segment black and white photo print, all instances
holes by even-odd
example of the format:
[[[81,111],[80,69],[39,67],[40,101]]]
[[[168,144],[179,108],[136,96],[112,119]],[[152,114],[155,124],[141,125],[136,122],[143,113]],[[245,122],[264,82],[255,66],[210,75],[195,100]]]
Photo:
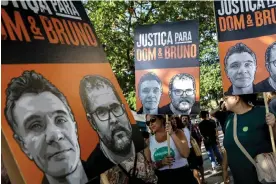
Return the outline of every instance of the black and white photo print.
[[[224,60],[225,71],[227,76],[231,83],[232,84],[228,90],[227,94],[248,94],[253,93],[257,91],[254,84],[255,75],[257,68],[257,59],[255,53],[246,45],[242,43],[237,43],[237,44],[229,48],[228,52],[227,52],[225,57]]]
[[[99,142],[98,144],[89,157],[87,161],[88,177],[92,179],[114,166],[135,155],[135,153],[142,149],[144,145],[141,133],[135,125],[131,125],[131,123],[123,103],[113,84],[105,77],[98,75],[88,75],[83,78],[80,83],[80,95],[84,109],[85,109],[86,115],[89,122],[93,128],[97,133],[99,137]]]
[[[183,115],[195,114],[199,109],[199,104],[196,100],[196,83],[194,77],[191,75],[186,73],[182,73],[176,75],[171,78],[169,85],[169,96],[171,100],[171,102],[160,109],[161,114],[178,114],[176,115],[185,114]]]
[[[78,140],[78,131],[76,122],[73,114],[65,96],[49,81],[41,75],[33,71],[24,71],[21,76],[13,78],[10,82],[6,90],[6,100],[4,113],[13,133],[14,138],[27,157],[34,162],[37,166],[44,174],[42,182],[44,184],[64,184],[68,183],[83,184],[87,183],[88,179],[83,166],[84,162],[80,159],[80,148]]]
[[[258,83],[256,86],[257,91],[261,92],[266,91],[276,91],[276,42],[273,42],[272,44],[267,47],[265,54],[265,66],[269,74],[269,77]]]
[[[141,78],[138,85],[138,96],[142,104],[142,106],[137,113],[140,114],[159,114],[160,109],[159,108],[159,104],[162,93],[162,82],[158,77],[157,75],[152,72],[151,72],[144,74]]]

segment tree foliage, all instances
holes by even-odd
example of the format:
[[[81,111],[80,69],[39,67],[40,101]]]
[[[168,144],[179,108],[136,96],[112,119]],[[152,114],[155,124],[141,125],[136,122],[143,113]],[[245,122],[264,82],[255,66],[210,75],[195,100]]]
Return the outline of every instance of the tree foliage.
[[[87,10],[88,15],[94,26],[98,37],[105,50],[109,61],[131,109],[136,110],[135,87],[135,77],[134,73],[135,69],[134,64],[134,33],[136,25],[152,24],[166,22],[195,19],[199,21],[200,51],[200,61],[204,67],[200,77],[204,79],[200,82],[205,86],[208,84],[212,85],[212,88],[201,89],[201,99],[206,96],[209,98],[214,98],[216,97],[215,93],[220,93],[221,85],[221,81],[215,82],[214,80],[210,81],[207,76],[218,76],[217,79],[219,79],[220,71],[218,74],[217,44],[215,39],[216,35],[215,26],[213,6],[213,1],[183,1],[179,2],[175,1],[163,1],[159,2],[151,1],[88,1],[85,6]]]

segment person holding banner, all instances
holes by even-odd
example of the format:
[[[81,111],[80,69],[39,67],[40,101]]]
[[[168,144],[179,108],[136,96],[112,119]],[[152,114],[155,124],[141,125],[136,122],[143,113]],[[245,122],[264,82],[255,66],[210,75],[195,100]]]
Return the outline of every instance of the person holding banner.
[[[171,103],[168,104],[160,108],[160,114],[176,114],[178,115],[183,114],[187,115],[191,114],[195,114],[195,112],[198,112],[197,107],[198,106],[196,100],[196,85],[194,77],[192,75],[185,73],[175,75],[170,81],[169,86],[169,95],[171,99]]]
[[[269,45],[266,51],[265,56],[265,64],[266,68],[269,73],[270,76],[256,85],[257,90],[260,92],[272,91],[276,91],[276,42],[274,42],[270,45]]]
[[[141,114],[159,114],[160,110],[158,106],[159,106],[160,99],[162,94],[162,83],[160,79],[154,73],[150,72],[142,76],[139,82],[138,87],[138,94],[140,101],[141,99],[142,106],[138,112],[136,113]]]
[[[254,184],[259,184],[256,168],[254,166],[247,156],[242,151],[237,143],[237,138],[241,144],[253,159],[259,154],[272,152],[272,144],[270,137],[268,124],[273,127],[274,136],[276,132],[275,117],[272,113],[266,113],[265,107],[259,106],[253,106],[257,98],[257,94],[245,94],[247,95],[227,96],[224,97],[226,109],[233,112],[234,114],[229,115],[226,121],[226,125],[224,141],[224,146],[226,150],[224,157],[223,169],[224,171],[224,178],[226,182],[228,176],[227,171],[228,164],[234,179],[234,184],[243,184],[247,183]],[[236,114],[236,119],[234,118]],[[236,127],[234,126],[236,123]]]
[[[227,94],[231,95],[240,94],[248,94],[256,92],[257,90],[253,82],[254,80],[257,67],[257,61],[255,53],[247,46],[245,44],[241,43],[237,43],[237,44],[231,47],[226,54],[225,58],[224,59],[224,68],[227,75],[227,76],[232,84],[228,90]]]
[[[197,182],[193,176],[188,164],[187,158],[189,155],[190,151],[187,140],[183,131],[177,129],[174,132],[170,122],[166,122],[164,115],[146,115],[146,122],[154,134],[155,135],[150,136],[148,146],[145,150],[145,155],[148,161],[152,162],[156,169],[156,173],[158,177],[158,183],[161,184],[177,183],[190,184],[197,184]],[[168,156],[167,131],[170,136],[170,156]]]
[[[80,146],[78,141],[77,126],[74,116],[66,98],[54,85],[40,74],[34,71],[24,71],[21,76],[12,79],[7,87],[6,92],[5,116],[13,132],[13,137],[27,157],[34,162],[44,175],[42,182],[44,184],[71,183],[82,184],[86,184],[88,180],[85,170],[85,162],[82,161],[80,155]]]

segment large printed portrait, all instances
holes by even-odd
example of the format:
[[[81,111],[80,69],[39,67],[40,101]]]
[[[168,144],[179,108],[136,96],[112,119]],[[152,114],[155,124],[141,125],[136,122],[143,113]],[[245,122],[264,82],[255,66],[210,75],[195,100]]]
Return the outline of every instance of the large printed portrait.
[[[144,141],[139,129],[135,124],[133,117],[123,96],[109,63],[97,64],[49,64],[45,65],[41,64],[27,65],[2,65],[2,71],[3,75],[2,82],[2,111],[6,115],[2,117],[2,130],[7,140],[9,147],[23,178],[26,183],[86,183],[90,180],[94,180],[102,173],[129,158],[133,156],[144,148]],[[103,69],[95,72],[94,67]]]
[[[137,106],[138,110],[137,114],[146,114],[144,113],[153,114],[185,114],[187,115],[198,114],[200,110],[199,101],[199,79],[198,68],[194,67],[187,68],[178,68],[174,70],[166,69],[136,70],[136,93],[138,97]]]
[[[224,95],[237,95],[276,91],[276,82],[275,71],[276,66],[275,62],[276,56],[276,39],[275,8],[275,2],[271,1],[229,1],[219,0],[214,2],[214,7],[216,22],[221,69],[223,89]]]
[[[248,94],[255,93],[271,91],[276,91],[276,64],[274,65],[276,58],[276,35],[272,35],[270,36],[265,36],[257,38],[247,39],[240,41],[233,41],[223,42],[219,43],[220,51],[220,56],[222,71],[223,85],[224,91],[226,95]]]

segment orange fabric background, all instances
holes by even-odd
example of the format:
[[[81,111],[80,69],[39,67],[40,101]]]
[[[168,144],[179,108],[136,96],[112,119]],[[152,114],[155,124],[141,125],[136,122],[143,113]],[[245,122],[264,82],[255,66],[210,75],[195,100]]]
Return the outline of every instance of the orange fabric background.
[[[257,70],[255,76],[254,84],[255,84],[265,79],[269,76],[269,74],[266,69],[265,64],[265,52],[268,46],[274,42],[276,41],[276,34],[272,35],[255,38],[240,40],[231,41],[225,42],[219,42],[219,54],[221,67],[221,71],[223,83],[223,91],[226,92],[231,85],[231,83],[227,76],[225,71],[224,68],[224,58],[229,48],[240,42],[245,44],[246,45],[256,54],[257,60]]]
[[[2,102],[2,131],[8,142],[11,150],[26,183],[29,184],[39,184],[42,180],[43,174],[32,161],[29,160],[27,156],[23,153],[18,145],[13,138],[13,134],[4,116],[4,110],[6,99],[5,90],[12,77],[20,76],[24,70],[34,70],[41,74],[55,85],[67,98],[68,102],[71,107],[76,119],[78,126],[78,132],[81,151],[81,159],[86,160],[95,147],[98,142],[98,136],[91,126],[86,118],[86,115],[79,96],[79,82],[85,75],[94,74],[98,74],[106,77],[113,83],[127,108],[127,111],[130,117],[131,123],[135,122],[117,81],[108,62],[103,64],[28,64],[20,65],[16,64],[12,65],[2,65],[2,85],[1,83],[2,90],[1,94]]]
[[[136,70],[135,72],[135,76],[136,94],[136,104],[137,112],[141,107],[142,105],[140,100],[138,96],[138,85],[141,77],[145,74],[149,72],[153,72],[154,73],[159,77],[162,82],[163,93],[160,100],[159,107],[161,107],[168,104],[171,101],[168,93],[169,91],[169,83],[172,77],[177,74],[182,73],[186,73],[190,74],[195,77],[196,83],[196,101],[199,101],[200,96],[199,89],[199,67],[188,67],[186,68],[179,68],[159,69],[140,70]]]

